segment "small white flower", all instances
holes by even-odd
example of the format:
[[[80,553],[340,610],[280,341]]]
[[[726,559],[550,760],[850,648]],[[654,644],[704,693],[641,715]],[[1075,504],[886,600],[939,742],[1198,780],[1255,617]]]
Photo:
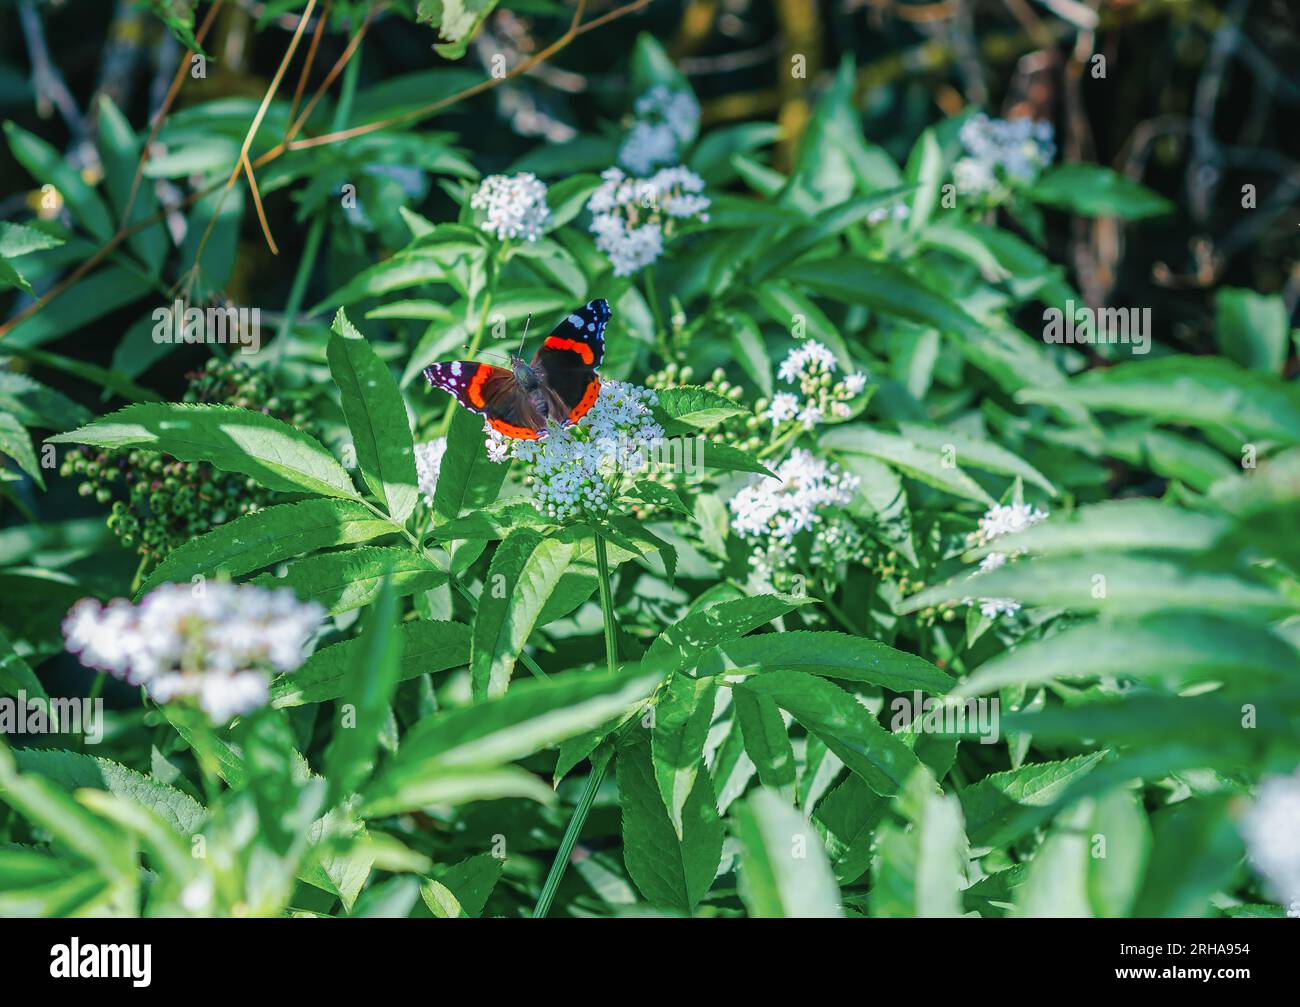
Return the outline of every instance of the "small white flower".
[[[414,456],[416,468],[418,488],[427,506],[432,507],[441,464],[448,443],[444,436],[434,440],[414,446]]]
[[[792,393],[783,391],[775,394],[769,407],[764,413],[764,417],[771,420],[774,426],[778,426],[782,423],[795,418],[798,414],[800,407],[800,399]]]
[[[1034,506],[1022,502],[1006,505],[995,504],[980,518],[977,531],[967,535],[967,541],[973,546],[982,546],[993,540],[1017,533],[1048,518],[1048,514]],[[986,618],[993,619],[1002,614],[1013,616],[1022,608],[1016,600],[1004,598],[966,598],[966,604],[979,604],[981,612]],[[977,570],[969,576],[974,578],[1004,566],[1008,560],[1023,551],[1013,549],[1009,552],[991,552],[982,559]]]
[[[1294,905],[1300,901],[1300,770],[1289,776],[1275,776],[1264,779],[1257,788],[1257,797],[1241,820],[1240,830],[1247,847],[1249,861],[1267,882],[1273,894],[1282,902]]]
[[[860,372],[855,372],[844,377],[844,385],[846,390],[850,395],[855,396],[859,395],[865,390],[867,378],[865,374]]]
[[[691,219],[706,220],[710,200],[702,194],[703,180],[688,169],[679,166],[660,170],[648,178],[632,178],[615,166],[602,173],[602,183],[589,198],[587,208],[592,214],[590,229],[599,250],[609,258],[616,276],[628,276],[658,260],[676,221]]]
[[[1048,122],[1021,118],[1009,120],[993,119],[982,113],[971,117],[962,126],[959,137],[968,154],[953,165],[953,179],[959,191],[970,196],[997,192],[1003,179],[1020,184],[1031,184],[1055,156],[1052,125]]]
[[[623,476],[645,471],[664,436],[663,428],[655,421],[651,407],[657,403],[657,396],[649,389],[604,378],[596,402],[575,428],[551,427],[545,436],[535,441],[507,440],[489,429],[486,445],[490,460],[499,461],[511,456],[529,465],[535,503],[540,511],[561,522],[589,514],[605,514]]]
[[[295,671],[306,658],[308,647],[325,616],[324,608],[314,602],[303,603],[288,589],[268,590],[250,585],[207,583],[199,593],[191,585],[165,584],[148,593],[135,607],[122,598],[103,606],[93,599],[84,599],[71,610],[63,625],[67,648],[86,666],[103,670],[132,684],[143,685],[155,701],[165,703],[181,697],[193,698],[216,724],[267,705],[270,674]]]
[[[789,352],[779,367],[778,376],[787,383],[796,384],[811,375],[820,376],[821,373],[833,373],[838,367],[838,363],[833,353],[821,343],[815,340],[808,339],[801,342]]]
[[[805,449],[796,449],[776,470],[777,481],[762,476],[739,491],[728,504],[732,514],[732,528],[740,537],[761,538],[771,537],[788,544],[798,532],[814,527],[819,521],[818,512],[824,508],[847,505],[853,499],[860,482],[858,477],[844,472],[835,464],[815,457]]]
[[[695,136],[699,126],[700,108],[692,93],[673,90],[662,84],[653,87],[638,99],[634,105],[637,120],[619,150],[618,161],[635,175],[648,175],[658,166],[678,162],[683,147]]]
[[[485,177],[471,199],[470,204],[473,209],[485,211],[485,218],[480,226],[486,232],[495,234],[498,240],[521,238],[534,242],[550,222],[551,214],[547,201],[547,187],[530,172],[522,172],[513,176],[495,175]]]

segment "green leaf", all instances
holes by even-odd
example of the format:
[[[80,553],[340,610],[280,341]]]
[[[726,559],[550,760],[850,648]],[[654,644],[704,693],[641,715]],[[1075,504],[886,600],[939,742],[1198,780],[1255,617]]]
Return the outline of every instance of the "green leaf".
[[[928,770],[916,770],[893,802],[901,822],[886,822],[878,831],[878,855],[870,897],[870,910],[873,917],[948,918],[962,916],[961,897],[969,854],[961,807],[956,797],[945,795]]]
[[[1280,683],[1292,677],[1300,657],[1294,647],[1254,619],[1241,619],[1205,612],[1195,614],[1171,612],[1150,615],[1135,621],[1107,621],[1073,626],[1047,638],[1028,641],[985,662],[957,687],[956,696],[984,695],[1012,685],[1040,685],[1048,682],[1130,677],[1177,692],[1199,682],[1216,681],[1240,688],[1257,688],[1263,681]]]
[[[1185,510],[1151,499],[1136,498],[1103,502],[1082,507],[1075,511],[1051,516],[1048,520],[1017,532],[1014,539],[1015,552],[1049,556],[1116,551],[1167,551],[1193,553],[1208,551],[1228,529],[1230,523],[1219,516]],[[1006,549],[1006,541],[995,540],[986,546],[970,550],[965,558],[974,559]]]
[[[412,439],[405,406],[393,376],[358,330],[349,321],[341,307],[335,319],[327,353],[331,373],[340,391],[342,405],[355,448],[358,466],[367,484],[381,501],[395,522],[402,524],[414,509],[418,496]]]
[[[109,448],[141,447],[170,454],[183,461],[208,461],[218,469],[247,475],[267,488],[287,492],[306,492],[335,497],[354,498],[358,496],[346,471],[318,441],[295,428],[262,413],[227,406],[172,403],[142,403],[129,406],[71,432],[48,438],[48,442],[89,444]]]
[[[1181,802],[1151,815],[1152,847],[1159,854],[1150,858],[1143,885],[1132,911],[1132,916],[1147,918],[1172,918],[1206,916],[1212,913],[1211,897],[1227,883],[1241,861],[1243,853],[1242,842],[1229,811],[1232,795],[1222,794]]]
[[[699,386],[686,385],[658,390],[657,394],[659,411],[671,419],[701,430],[709,429],[731,417],[746,414],[749,410],[728,397]]]
[[[647,669],[660,671],[665,674],[679,669],[697,666],[702,655],[714,645],[738,638],[808,603],[808,599],[772,594],[742,598],[724,602],[692,613],[663,631],[652,643],[642,662]]]
[[[30,435],[16,417],[6,412],[0,412],[0,455],[7,455],[44,490],[45,486],[43,474],[37,459]]]
[[[923,426],[904,422],[899,424],[901,435],[916,444],[943,453],[950,448],[955,461],[966,467],[1011,476],[1017,476],[1040,487],[1054,497],[1057,492],[1052,483],[1038,470],[1013,453],[990,440],[977,439],[957,430]]]
[[[0,371],[0,410],[11,413],[23,425],[29,427],[36,426],[58,431],[70,422],[85,423],[93,418],[89,410],[60,392],[51,389],[24,374],[12,371]]]
[[[1083,163],[1065,163],[1053,167],[1044,172],[1026,192],[1031,200],[1084,216],[1115,216],[1128,220],[1138,220],[1173,212],[1173,204],[1145,187],[1103,166]]]
[[[1147,416],[1162,422],[1182,423],[1202,428],[1217,428],[1293,443],[1300,442],[1300,392],[1274,375],[1242,369],[1223,357],[1176,355],[1153,360],[1133,361],[1086,373],[1064,386],[1019,392],[1017,398],[1029,402],[1076,404],[1087,408]]]
[[[49,833],[56,847],[65,849],[96,866],[107,880],[120,883],[137,878],[137,866],[134,845],[127,836],[85,809],[57,784],[36,772],[20,774],[8,746],[0,741],[0,799]]]
[[[1092,811],[1092,802],[1084,801],[1064,812],[1057,821],[1029,864],[1024,878],[1016,888],[1014,916],[1034,918],[1085,918],[1092,916],[1092,907],[1088,897],[1089,855],[1090,838],[1086,830]]]
[[[1094,770],[1106,753],[1101,751],[1061,761],[1031,764],[1009,771],[990,775],[960,791],[959,795],[971,843],[977,846],[994,846],[1011,842],[1030,829],[1049,812],[1052,805],[1076,781]]]
[[[867,455],[891,464],[904,474],[953,495],[991,505],[994,501],[984,489],[956,465],[949,462],[941,449],[919,445],[906,437],[875,430],[858,424],[835,427],[823,434],[818,443],[827,450]]]
[[[692,792],[703,761],[704,749],[712,717],[717,685],[714,680],[699,680],[676,674],[669,681],[668,686],[656,705],[651,740],[652,764],[661,795],[678,838],[682,837],[684,807]]]
[[[497,0],[418,0],[417,11],[417,20],[436,27],[441,43],[434,46],[439,55],[451,60],[459,59],[464,56],[469,43],[478,32],[484,21],[497,5]]]
[[[242,516],[172,550],[141,586],[138,593],[142,594],[167,581],[186,582],[196,575],[212,577],[222,573],[234,577],[320,549],[362,542],[401,531],[392,522],[378,516],[359,501],[324,498],[271,506]]]
[[[942,694],[952,688],[953,680],[929,662],[917,656],[876,641],[832,631],[793,631],[779,634],[765,634],[735,640],[719,645],[717,649],[731,667],[760,669],[764,673],[779,671],[796,671],[825,677],[874,684],[902,693],[917,689]]]
[[[317,601],[332,615],[358,608],[376,600],[382,580],[389,578],[396,593],[403,596],[430,589],[446,582],[447,574],[435,566],[424,556],[405,547],[362,547],[317,555],[291,563],[284,577],[266,573],[254,578],[250,583],[267,588],[290,587],[303,601]]]
[[[622,816],[623,857],[628,873],[642,895],[655,906],[689,915],[711,887],[721,859],[723,831],[709,774],[699,773],[682,811],[682,833],[680,839],[665,807],[656,783],[647,731],[633,730],[617,753],[617,779]]]
[[[760,782],[788,803],[793,804],[795,797],[796,769],[795,760],[786,725],[776,704],[770,698],[741,689],[733,690],[733,703],[736,727],[740,730],[746,753],[754,764]]]
[[[533,529],[519,528],[499,545],[493,557],[475,615],[470,660],[471,678],[474,694],[478,698],[503,694],[509,685],[515,664],[544,607],[574,557],[575,543],[570,539],[546,538]]]
[[[749,472],[774,478],[775,474],[760,461],[745,451],[707,439],[703,444],[703,463],[705,467],[725,471]]]
[[[509,466],[505,463],[497,464],[487,458],[482,418],[464,409],[456,408],[448,433],[447,445],[441,464],[433,504],[434,515],[439,523],[449,521],[469,510],[478,510],[494,502],[497,498]]]
[[[809,821],[780,796],[766,789],[756,791],[733,810],[734,832],[740,844],[739,891],[749,916],[755,918],[843,918],[839,889],[819,837]]]
[[[601,725],[644,701],[661,681],[658,676],[640,674],[611,676],[605,672],[571,672],[541,680],[522,681],[503,695],[478,702],[473,706],[442,711],[438,716],[421,721],[404,736],[400,750],[367,792],[367,804],[373,814],[387,813],[385,809],[409,807],[409,795],[425,793],[448,773],[456,770],[468,772],[521,759]]]
[[[1028,558],[979,575],[974,581],[966,574],[910,597],[899,607],[902,612],[912,612],[942,601],[959,601],[969,596],[1014,599],[1024,605],[1064,608],[1080,612],[1108,612],[1137,615],[1169,608],[1282,615],[1294,607],[1272,588],[1230,573],[1198,570],[1173,562],[1128,555],[1101,553],[1087,557],[1052,557]]]
[[[981,330],[978,323],[953,302],[925,286],[898,267],[854,256],[840,256],[832,259],[818,259],[797,263],[782,271],[783,278],[844,303],[860,305],[883,314],[935,328],[944,333],[977,336]]]
[[[502,874],[504,864],[503,860],[490,854],[479,854],[470,857],[452,866],[438,876],[437,882],[455,897],[457,913],[449,914],[476,918],[481,915],[492,892]],[[437,916],[445,915],[429,903],[429,908]],[[426,896],[426,905],[430,902]]]
[[[1151,849],[1151,832],[1139,791],[1117,788],[1098,798],[1087,830],[1090,842],[1087,881],[1087,892],[1093,913],[1099,917],[1117,918],[1128,916],[1140,890]]]
[[[822,679],[800,672],[773,672],[749,677],[738,688],[768,697],[794,717],[805,729],[814,734],[876,793],[886,797],[895,793],[918,764],[916,756],[902,741],[879,724],[873,715],[848,692]]]
[[[1289,327],[1287,306],[1281,296],[1275,295],[1261,295],[1249,290],[1225,287],[1218,290],[1215,297],[1215,337],[1220,350],[1242,366],[1250,369],[1275,373],[1281,372],[1287,356]]]
[[[15,651],[11,642],[4,630],[0,628],[0,696],[17,696],[21,691],[32,697],[49,698],[42,684],[25,659]]]
[[[874,844],[875,830],[889,809],[889,801],[873,792],[859,776],[850,774],[817,804],[813,818],[814,824],[822,835],[837,880],[842,884],[849,884],[861,877],[870,864]]]
[[[47,250],[65,244],[63,239],[39,229],[6,221],[0,221],[0,258],[10,259],[37,251]]]
[[[19,771],[37,775],[71,793],[86,789],[103,790],[148,809],[178,834],[189,836],[200,830],[207,815],[206,810],[194,799],[182,791],[106,758],[92,756],[77,752],[47,749],[24,749],[13,752]]]
[[[365,655],[365,640],[353,639],[322,649],[314,654],[295,672],[279,677],[271,686],[271,704],[278,709],[334,700],[343,695],[346,673]],[[433,673],[469,664],[470,628],[463,623],[444,621],[409,621],[401,624],[396,631],[401,641],[398,680],[405,681],[426,673]]]
[[[102,200],[61,154],[45,141],[11,122],[4,122],[4,129],[11,153],[40,186],[51,185],[56,189],[76,220],[89,234],[103,242],[112,236],[114,229],[110,215]]]
[[[397,631],[398,608],[397,595],[387,578],[381,581],[375,603],[369,614],[357,648],[349,653],[353,658],[344,675],[332,740],[325,754],[325,774],[329,782],[329,803],[333,804],[354,790],[370,773],[382,730],[389,716],[389,704],[400,677],[403,635]]]
[[[135,182],[142,146],[127,120],[108,94],[100,93],[97,119],[99,148],[105,171],[105,189],[120,226],[128,228],[140,225],[158,212],[158,204],[153,185],[147,184],[143,178]],[[168,252],[169,244],[162,221],[158,220],[129,235],[125,242],[149,272],[155,274],[159,271]],[[128,216],[127,203],[131,204]]]

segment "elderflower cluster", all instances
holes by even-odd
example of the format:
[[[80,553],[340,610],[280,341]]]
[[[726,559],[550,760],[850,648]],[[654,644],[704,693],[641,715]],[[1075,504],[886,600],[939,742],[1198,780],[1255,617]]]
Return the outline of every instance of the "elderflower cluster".
[[[982,113],[971,117],[962,126],[959,136],[967,154],[953,165],[953,178],[959,192],[968,195],[986,195],[998,193],[1004,183],[1024,185],[1031,184],[1055,156],[1054,132],[1051,122],[1020,118],[1009,120],[993,119]]]
[[[762,417],[771,421],[775,428],[794,420],[806,430],[812,430],[829,416],[840,420],[851,416],[850,402],[866,389],[866,374],[854,372],[832,385],[832,376],[839,366],[832,352],[816,340],[805,340],[791,350],[778,369],[780,379],[799,388],[799,394],[786,391],[777,392],[768,407],[761,412]]]
[[[651,411],[658,398],[651,389],[604,378],[595,404],[581,421],[571,428],[551,427],[546,436],[536,441],[508,440],[485,425],[488,457],[498,463],[512,456],[528,464],[536,506],[543,513],[561,522],[587,515],[601,515],[608,511],[623,476],[646,471],[664,439],[664,431]]]
[[[485,177],[469,202],[472,209],[484,211],[484,218],[480,226],[483,231],[495,234],[498,240],[522,238],[528,241],[536,241],[550,221],[552,215],[547,202],[547,187],[532,172],[521,172],[512,176],[494,175]]]
[[[862,556],[863,539],[855,524],[837,511],[853,500],[861,479],[802,449],[796,449],[776,470],[777,482],[763,476],[740,490],[729,502],[732,531],[753,543],[750,562],[757,581],[770,584],[796,560],[799,551],[796,537],[805,532],[812,534],[807,542],[810,567],[825,569]]]
[[[593,193],[586,206],[592,215],[590,229],[598,249],[610,260],[616,276],[629,276],[656,261],[663,251],[665,240],[672,236],[676,223],[693,218],[707,222],[710,199],[702,194],[704,181],[686,167],[678,166],[660,170],[648,178],[631,177],[615,166],[602,173],[603,182]]]
[[[78,656],[82,664],[108,673],[131,684],[142,685],[156,702],[163,703],[192,698],[214,723],[222,724],[267,704],[271,674],[293,672],[304,662],[309,645],[326,615],[320,604],[300,602],[289,589],[269,590],[254,586],[211,583],[200,586],[165,584],[148,593],[137,606],[122,598],[103,605],[89,597],[78,602],[64,619],[63,630],[67,649]]]
[[[418,488],[427,506],[432,506],[443,457],[447,447],[447,438],[441,437],[428,442],[414,445],[414,454]]]
[[[1274,895],[1281,901],[1289,904],[1288,915],[1300,915],[1300,770],[1289,776],[1276,776],[1264,779],[1257,789],[1257,797],[1241,820],[1240,829],[1247,848],[1249,862],[1267,882]]]
[[[693,94],[684,90],[674,90],[660,83],[638,98],[634,105],[636,120],[619,150],[618,162],[636,175],[647,175],[658,166],[679,163],[681,151],[697,134],[700,118],[700,107]]]
[[[1022,502],[1005,505],[994,505],[980,518],[977,530],[966,537],[970,547],[983,547],[993,540],[1017,533],[1048,518],[1048,513],[1034,506]],[[1014,615],[1022,607],[1015,600],[1006,598],[979,598],[978,602],[982,614],[991,620],[1001,614]],[[1019,554],[1020,550],[1013,549],[1008,552],[991,552],[981,560],[978,570],[972,573],[972,577],[1000,568],[1011,558]],[[971,605],[976,602],[966,599]]]

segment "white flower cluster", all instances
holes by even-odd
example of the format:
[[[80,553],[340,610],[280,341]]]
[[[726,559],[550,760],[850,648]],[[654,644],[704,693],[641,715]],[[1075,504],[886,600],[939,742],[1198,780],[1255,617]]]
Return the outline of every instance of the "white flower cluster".
[[[630,177],[617,167],[611,167],[602,173],[603,182],[593,193],[586,206],[592,215],[590,230],[596,240],[596,247],[609,258],[616,276],[628,276],[656,261],[663,251],[665,240],[672,235],[675,222],[693,218],[707,222],[710,199],[702,194],[704,183],[700,177],[685,167],[664,168],[647,178]]]
[[[904,203],[899,202],[891,206],[878,207],[869,211],[866,218],[868,225],[878,225],[890,219],[905,220],[910,216],[910,208]]]
[[[980,518],[977,530],[966,537],[971,547],[981,547],[993,540],[1017,533],[1048,518],[1048,513],[1034,506],[1022,502],[1005,505],[995,504]],[[981,613],[990,620],[1001,614],[1014,615],[1022,607],[1015,600],[1006,598],[979,598]],[[1014,549],[1009,552],[991,552],[982,559],[976,572],[972,573],[972,577],[1000,568],[1013,556],[1020,553]],[[968,603],[976,603],[967,598]]]
[[[432,506],[440,471],[441,463],[447,447],[447,438],[441,437],[428,442],[414,445],[414,454],[418,488],[427,506]]]
[[[657,397],[651,389],[604,378],[595,404],[577,425],[568,428],[552,427],[546,436],[536,441],[508,440],[485,425],[488,457],[498,463],[512,456],[531,466],[531,476],[536,506],[543,513],[561,522],[586,514],[600,515],[607,511],[623,475],[645,471],[663,439],[665,431],[654,418],[651,406],[657,405]]]
[[[1004,181],[1022,185],[1032,183],[1055,156],[1054,131],[1051,122],[1020,118],[1011,120],[993,119],[982,113],[971,117],[962,126],[959,136],[967,154],[953,165],[953,179],[959,191],[967,195],[984,195],[998,192]]]
[[[772,537],[789,544],[799,532],[815,528],[820,520],[819,511],[825,507],[846,505],[852,500],[860,482],[858,477],[844,472],[834,463],[821,459],[802,449],[797,449],[775,470],[778,482],[774,485],[770,477],[760,477],[742,489],[731,499],[732,529],[742,537]]]
[[[1249,861],[1266,880],[1277,898],[1289,906],[1288,915],[1300,915],[1300,770],[1289,776],[1276,776],[1264,779],[1257,789],[1257,798],[1241,819],[1240,829],[1247,848]]]
[[[861,479],[802,449],[796,449],[776,470],[777,482],[763,476],[740,490],[729,502],[732,529],[740,537],[755,541],[749,561],[759,582],[769,584],[796,558],[795,539],[801,532],[812,532],[810,556],[814,567],[827,568],[861,555],[862,537],[855,525],[836,511],[853,500]]]
[[[850,401],[862,393],[866,386],[866,375],[859,372],[850,373],[843,380],[832,385],[831,377],[838,368],[838,363],[833,353],[822,344],[814,340],[805,340],[790,351],[778,369],[779,379],[799,387],[800,395],[785,390],[775,394],[770,405],[760,413],[776,427],[795,420],[806,430],[812,430],[829,415],[842,420],[851,415]]]
[[[636,175],[647,175],[658,166],[677,163],[682,149],[697,133],[700,117],[700,107],[693,94],[684,90],[675,90],[661,84],[653,87],[635,102],[636,121],[620,148],[618,156],[619,163]]]
[[[309,644],[326,615],[320,604],[300,602],[291,590],[210,582],[199,586],[164,584],[146,595],[138,605],[117,598],[105,606],[90,597],[77,603],[64,620],[63,631],[68,651],[78,655],[81,663],[145,688],[155,701],[163,704],[179,698],[193,698],[214,723],[223,724],[268,703],[270,674],[294,671],[304,662]]]
[[[494,175],[485,177],[471,199],[470,205],[474,209],[484,211],[485,215],[480,227],[484,232],[495,233],[498,240],[521,238],[534,242],[551,220],[551,213],[547,201],[547,187],[532,172],[522,172],[512,176]]]

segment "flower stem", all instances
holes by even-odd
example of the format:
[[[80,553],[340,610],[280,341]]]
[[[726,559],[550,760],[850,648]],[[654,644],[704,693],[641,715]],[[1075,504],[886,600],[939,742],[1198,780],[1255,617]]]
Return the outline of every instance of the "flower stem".
[[[602,535],[597,531],[594,536],[601,604],[603,616],[605,643],[608,669],[612,675],[617,669],[617,646],[612,594],[606,544]]]
[[[610,760],[607,752],[603,758],[593,757],[591,772],[575,807],[534,910],[533,919],[546,917],[572,853],[573,848],[589,814]],[[603,616],[607,664],[612,675],[617,669],[617,648],[614,611],[606,543],[597,530],[594,534],[600,597]]]

